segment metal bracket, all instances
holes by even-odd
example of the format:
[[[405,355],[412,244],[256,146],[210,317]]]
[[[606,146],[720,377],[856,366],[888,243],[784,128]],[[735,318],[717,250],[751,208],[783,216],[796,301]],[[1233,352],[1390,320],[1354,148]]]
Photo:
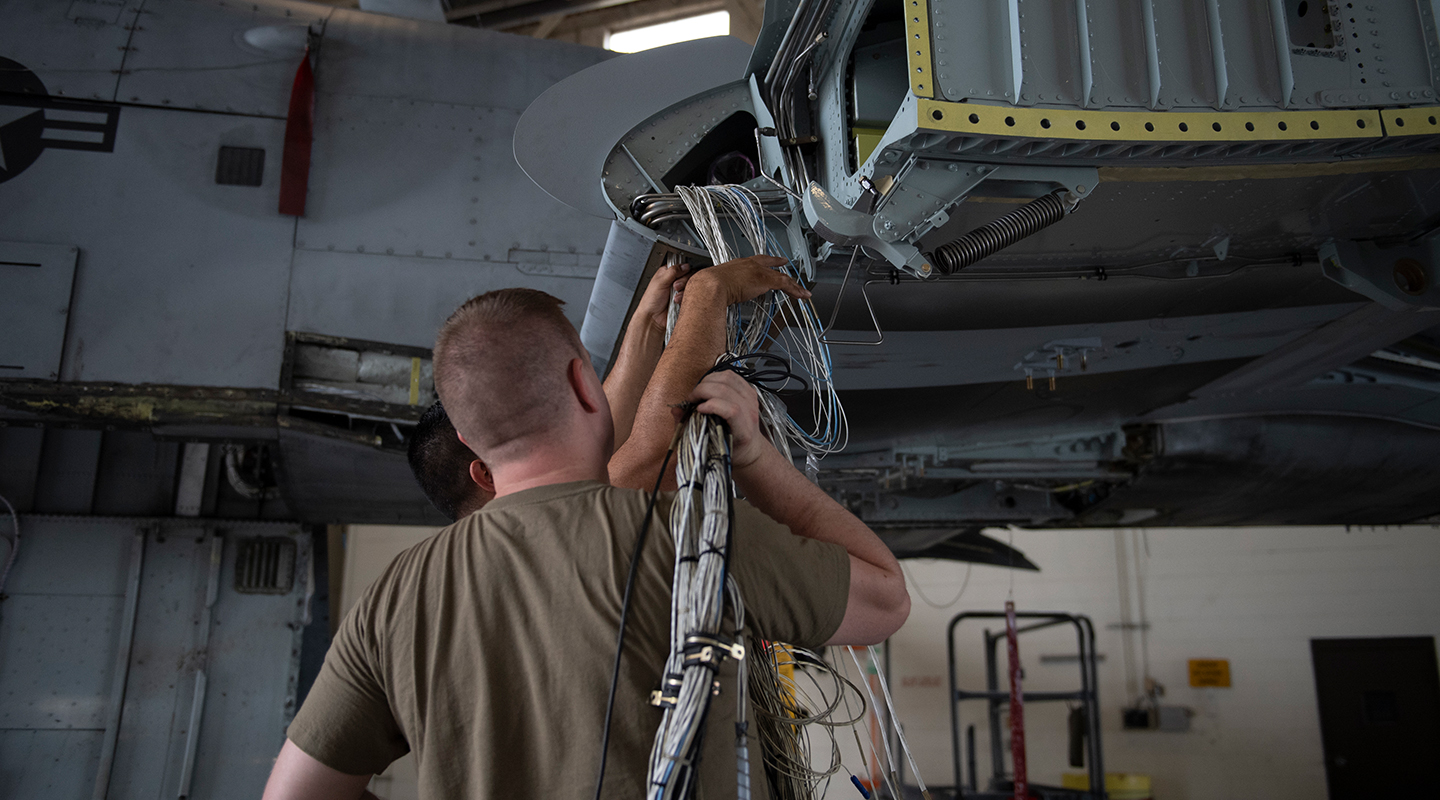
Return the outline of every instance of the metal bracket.
[[[1331,240],[1321,246],[1318,253],[1322,272],[1326,277],[1393,310],[1409,310],[1440,307],[1440,243],[1439,239],[1411,246],[1384,248],[1365,242]]]
[[[928,278],[932,272],[931,266],[921,252],[912,245],[885,241],[874,234],[874,217],[846,207],[831,196],[817,183],[811,181],[803,197],[803,208],[806,220],[821,238],[838,245],[866,247],[882,256],[894,266],[922,278]]]

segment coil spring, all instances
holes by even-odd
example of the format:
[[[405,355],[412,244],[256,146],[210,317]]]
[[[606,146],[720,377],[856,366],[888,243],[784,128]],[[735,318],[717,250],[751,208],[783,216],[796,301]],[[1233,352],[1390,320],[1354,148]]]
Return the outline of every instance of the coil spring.
[[[956,240],[937,247],[931,255],[931,260],[942,275],[949,275],[967,267],[1061,220],[1067,213],[1059,191],[1041,197],[973,230]]]

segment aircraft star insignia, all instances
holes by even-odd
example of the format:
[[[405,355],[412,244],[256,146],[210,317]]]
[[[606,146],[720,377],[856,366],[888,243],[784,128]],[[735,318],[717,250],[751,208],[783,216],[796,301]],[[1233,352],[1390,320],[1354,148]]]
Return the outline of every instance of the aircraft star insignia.
[[[12,123],[36,113],[42,113],[40,108],[31,107],[0,105],[0,132]],[[9,171],[6,163],[4,141],[3,136],[0,136],[0,171]]]

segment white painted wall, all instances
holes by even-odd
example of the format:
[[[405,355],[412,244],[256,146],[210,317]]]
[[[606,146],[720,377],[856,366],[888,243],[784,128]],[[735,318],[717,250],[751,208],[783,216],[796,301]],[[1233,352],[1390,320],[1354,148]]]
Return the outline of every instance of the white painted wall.
[[[348,525],[345,534],[345,568],[342,586],[341,614],[347,613],[367,587],[380,577],[388,566],[400,553],[437,532],[441,528],[414,526]],[[406,755],[392,764],[384,773],[372,779],[369,790],[381,800],[419,800],[418,779],[412,754]]]
[[[1120,707],[1126,699],[1121,633],[1108,627],[1121,619],[1115,530],[988,531],[1026,553],[1043,571],[1031,573],[945,562],[907,562],[914,606],[909,620],[892,640],[892,692],[923,775],[935,786],[952,783],[946,681],[945,628],[961,610],[1000,610],[1012,589],[1018,608],[1089,614],[1097,629],[1103,733],[1107,771],[1151,774],[1159,800],[1323,798],[1326,794],[1309,644],[1311,637],[1440,635],[1440,525],[1385,529],[1322,528],[1151,529],[1141,538],[1150,674],[1168,688],[1163,702],[1195,709],[1191,733],[1130,732],[1120,730]],[[345,606],[402,550],[436,529],[351,525],[346,555]],[[1064,704],[1045,704],[1026,708],[1031,780],[1058,785],[1067,767]],[[1028,690],[1063,689],[1078,686],[1078,668],[1071,664],[1040,664],[1039,655],[1075,653],[1074,637],[1059,629],[1022,637],[1021,652]],[[961,686],[984,688],[979,625],[960,629],[957,648]],[[1188,687],[1187,660],[1193,658],[1229,658],[1233,688],[1195,689]],[[385,800],[415,797],[408,758],[377,779],[373,789]],[[962,721],[976,722],[981,778],[988,776],[988,740],[981,703],[968,703]],[[842,773],[827,796],[852,800],[858,796]],[[949,603],[963,583],[968,569],[971,575],[962,597],[941,610],[924,602]],[[850,738],[846,766],[863,775]]]
[[[1384,529],[1327,528],[1149,529],[1149,557],[1145,567],[1150,672],[1168,691],[1162,702],[1192,707],[1196,712],[1190,733],[1121,731],[1119,709],[1126,695],[1120,631],[1106,628],[1120,620],[1115,531],[1106,530],[1014,531],[1014,545],[1042,567],[1041,573],[1014,573],[1013,590],[1017,608],[1089,614],[1097,629],[1098,651],[1107,657],[1099,669],[1106,771],[1151,774],[1156,798],[1167,800],[1211,798],[1325,798],[1326,792],[1309,639],[1327,637],[1440,635],[1440,525]],[[943,562],[911,562],[913,614],[891,643],[895,702],[924,776],[936,785],[952,784],[946,681],[945,628],[959,610],[1001,610],[1013,583],[1009,570],[975,565],[963,597],[943,611],[925,604],[916,588],[938,604],[950,601],[963,581],[967,566]],[[1031,781],[1058,784],[1067,767],[1064,704],[1026,708]],[[1027,690],[1062,689],[1078,686],[1078,667],[1038,662],[1040,654],[1076,652],[1072,634],[1046,631],[1021,638]],[[962,627],[957,637],[961,686],[984,689],[981,627]],[[1189,658],[1229,658],[1233,685],[1231,689],[1195,689],[1188,686]],[[966,716],[977,724],[977,753],[982,781],[990,773],[983,703],[971,702]],[[1006,541],[1009,531],[988,531]]]

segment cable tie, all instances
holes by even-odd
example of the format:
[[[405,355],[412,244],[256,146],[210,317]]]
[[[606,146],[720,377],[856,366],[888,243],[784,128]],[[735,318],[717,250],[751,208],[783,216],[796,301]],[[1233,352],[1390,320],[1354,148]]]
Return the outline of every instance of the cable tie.
[[[709,647],[718,649],[738,661],[743,660],[745,656],[745,647],[742,642],[734,641],[718,635],[700,634],[692,634],[685,637],[684,642],[684,652],[688,654],[694,651],[696,647]]]
[[[717,673],[720,663],[723,659],[723,654],[718,655],[714,647],[705,645],[694,652],[685,652],[682,663],[687,667],[694,666],[700,666]]]

